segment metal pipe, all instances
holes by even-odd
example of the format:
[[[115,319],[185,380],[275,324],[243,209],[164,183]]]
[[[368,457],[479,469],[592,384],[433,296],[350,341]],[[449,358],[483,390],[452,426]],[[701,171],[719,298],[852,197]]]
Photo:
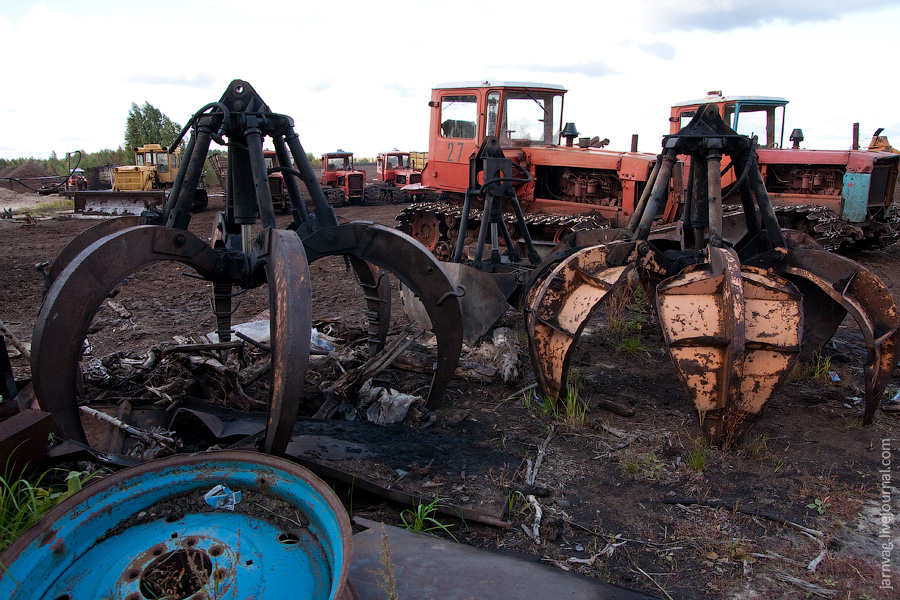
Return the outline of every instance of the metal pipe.
[[[178,184],[178,178],[185,172],[180,188],[173,187],[170,199],[174,198],[174,207],[167,217],[167,226],[179,229],[187,229],[190,219],[190,209],[201,178],[211,140],[211,130],[207,124],[202,124],[196,131],[189,144],[189,149],[191,153],[191,158],[185,168],[179,170],[175,183]]]
[[[691,216],[693,209],[693,200],[692,196],[694,188],[694,181],[696,161],[691,160],[688,173],[687,185],[684,197],[685,198],[682,213],[681,228],[682,226],[682,244],[684,249],[693,245],[694,233],[691,221]]]
[[[473,193],[471,189],[467,189],[464,198],[464,203],[459,228],[459,234],[457,238],[457,242],[452,261],[457,263],[462,262],[462,256],[469,220],[469,213],[471,209],[471,194]]]
[[[716,247],[723,247],[723,212],[721,200],[722,192],[721,175],[720,171],[722,154],[721,150],[722,142],[721,138],[711,138],[707,140],[709,150],[707,154],[708,192],[710,240],[710,245]]]
[[[634,232],[636,226],[643,213],[647,201],[653,188],[661,166],[662,160],[662,155],[658,155],[657,160],[645,185],[638,203],[630,216],[627,226],[628,231]]]
[[[292,211],[295,217],[295,222],[298,218],[301,223],[309,221],[309,214],[302,194],[299,187],[296,176],[290,172],[284,172],[284,180],[287,187],[291,199]],[[292,162],[283,135],[273,135],[272,138],[279,164],[282,166],[292,167]]]
[[[674,146],[675,140],[668,140],[674,144],[666,150],[659,173],[655,182],[646,207],[642,214],[636,235],[636,239],[646,240],[650,232],[654,218],[663,199],[667,195],[669,182],[675,162],[676,162],[677,152]]]
[[[323,227],[332,227],[338,224],[336,216],[327,201],[297,134],[292,129],[284,136],[296,164],[313,202],[317,222]]]
[[[264,228],[276,228],[275,213],[271,193],[268,182],[268,178],[264,155],[262,150],[263,138],[262,131],[258,127],[252,126],[246,129],[246,136],[249,153],[255,196],[259,209],[260,219]]]
[[[770,241],[773,247],[779,249],[786,249],[787,245],[784,238],[783,233],[779,224],[757,165],[755,160],[749,174],[749,182],[755,197],[761,213],[763,223]]]

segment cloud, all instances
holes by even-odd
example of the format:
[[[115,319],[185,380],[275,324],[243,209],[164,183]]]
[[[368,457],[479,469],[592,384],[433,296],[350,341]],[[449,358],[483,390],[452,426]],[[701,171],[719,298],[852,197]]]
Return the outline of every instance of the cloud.
[[[600,77],[617,74],[617,71],[602,61],[591,61],[582,63],[547,65],[521,65],[518,67],[526,70],[579,75],[583,75],[589,77]]]
[[[656,58],[666,61],[670,61],[674,59],[676,55],[676,50],[672,45],[664,42],[653,42],[649,43],[646,43],[639,46],[642,51]]]
[[[331,88],[334,87],[335,83],[333,80],[329,79],[327,80],[322,80],[311,84],[309,88],[312,92],[319,93],[326,91]]]
[[[405,98],[422,98],[422,90],[420,86],[416,87],[406,86],[395,82],[393,83],[386,83],[383,85],[384,89],[395,94],[400,97]]]
[[[142,74],[122,79],[126,82],[154,86],[161,85],[169,85],[196,88],[209,86],[217,82],[219,78],[207,73],[199,73],[191,76],[183,75],[155,74]]]
[[[666,0],[661,3],[652,0],[643,2],[643,11],[650,26],[657,30],[706,30],[716,32],[725,32],[741,28],[755,28],[779,22],[791,25],[836,20],[847,15],[897,6],[895,0],[857,0],[850,2],[842,0]]]

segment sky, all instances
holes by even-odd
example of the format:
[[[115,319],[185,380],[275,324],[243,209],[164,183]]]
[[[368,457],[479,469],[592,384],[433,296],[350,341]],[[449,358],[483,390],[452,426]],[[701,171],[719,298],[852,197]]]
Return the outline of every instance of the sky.
[[[0,60],[5,84],[0,89],[0,158],[61,156],[78,149],[93,152],[122,145],[129,107],[149,102],[180,125],[206,104],[219,99],[232,79],[246,79],[274,111],[292,116],[304,150],[317,155],[340,148],[369,158],[384,150],[427,150],[430,89],[441,83],[465,81],[528,81],[566,86],[565,120],[574,122],[582,135],[610,138],[610,149],[627,150],[635,133],[642,152],[659,152],[672,103],[703,97],[711,89],[730,95],[778,96],[788,99],[785,129],[803,128],[805,148],[846,149],[851,145],[853,123],[860,123],[860,139],[865,144],[878,127],[900,147],[900,79],[894,74],[900,7],[898,0],[560,0],[549,1],[438,0],[314,2],[307,0],[190,0],[145,2],[49,0],[0,0]]]

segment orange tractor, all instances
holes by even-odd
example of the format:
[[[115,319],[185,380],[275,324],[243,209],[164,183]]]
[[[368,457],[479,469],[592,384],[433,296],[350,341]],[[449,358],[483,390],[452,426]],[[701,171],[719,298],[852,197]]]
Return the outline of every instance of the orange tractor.
[[[759,146],[756,151],[760,171],[782,226],[806,232],[829,250],[848,250],[883,247],[895,242],[900,236],[900,221],[892,208],[897,185],[899,156],[880,144],[877,131],[869,150],[809,150],[798,147],[804,134],[797,128],[788,137],[793,146],[787,149],[784,144],[784,122],[787,100],[776,97],[748,96],[724,96],[717,90],[700,100],[681,102],[672,107],[670,119],[670,134],[675,134],[691,120],[701,107],[714,106],[726,123],[739,133],[759,136]],[[734,183],[739,169],[729,168],[726,162],[727,172],[723,174],[723,185],[728,192]]]
[[[563,87],[547,85],[482,83],[443,87],[432,92],[429,159],[422,182],[440,194],[440,201],[412,205],[399,217],[400,225],[447,262],[443,266],[465,293],[462,302],[464,334],[469,341],[478,340],[511,305],[523,306],[532,364],[543,398],[556,398],[566,389],[571,356],[591,316],[620,288],[638,279],[655,305],[671,357],[709,441],[725,447],[737,441],[759,417],[797,359],[820,350],[848,313],[858,322],[869,350],[865,367],[865,422],[871,421],[894,364],[900,332],[900,313],[888,289],[873,275],[854,262],[823,250],[810,236],[796,231],[783,231],[761,170],[762,151],[755,139],[736,133],[722,118],[715,103],[697,107],[689,124],[664,137],[660,156],[598,149],[589,137],[574,145],[577,129],[562,119]],[[732,165],[739,210],[726,210],[728,163]],[[404,301],[413,318],[423,317],[412,294],[404,293]]]
[[[529,179],[515,182],[517,198],[535,241],[554,242],[572,228],[625,224],[648,186],[648,179],[656,159],[655,154],[606,150],[584,137],[573,143],[579,135],[573,123],[562,122],[563,101],[566,90],[559,85],[493,82],[453,84],[432,90],[428,161],[422,175],[422,187],[440,198],[436,201],[411,205],[400,215],[401,227],[441,257],[449,258],[459,239],[472,243],[476,239],[481,216],[477,211],[469,215],[467,228],[461,230],[459,225],[466,193],[470,188],[469,160],[484,144],[486,138],[495,137],[504,155],[529,174]],[[682,188],[677,178],[681,169],[676,167],[676,181],[670,188],[670,202],[659,210],[662,222],[675,222]],[[515,215],[508,213],[505,220],[516,230]]]
[[[353,159],[353,153],[340,150],[323,154],[321,160],[321,176],[319,181],[329,203],[334,206],[340,206],[351,203],[361,204],[364,200],[366,175],[364,171],[354,170]]]
[[[379,153],[376,162],[376,182],[367,186],[365,192],[365,204],[399,203],[408,202],[411,196],[404,188],[405,186],[420,184],[422,179],[421,170],[414,167],[411,158],[411,153],[394,150],[389,152]]]

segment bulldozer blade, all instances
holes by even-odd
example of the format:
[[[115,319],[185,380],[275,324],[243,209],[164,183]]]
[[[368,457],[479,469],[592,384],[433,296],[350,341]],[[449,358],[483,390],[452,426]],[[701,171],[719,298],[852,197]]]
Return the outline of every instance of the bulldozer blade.
[[[472,344],[485,335],[510,307],[507,298],[498,285],[498,279],[494,275],[460,263],[441,263],[454,286],[465,289],[465,294],[460,300],[463,322],[463,338]],[[410,319],[418,322],[428,328],[432,326],[424,305],[409,288],[403,285],[401,290],[404,309]]]
[[[101,190],[97,191],[75,191],[74,196],[74,209],[76,213],[103,215],[138,215],[147,210],[160,210],[166,202],[166,195],[164,190],[141,191],[122,191]]]
[[[633,262],[622,266],[611,266],[606,263],[612,245],[601,244],[579,250],[561,261],[558,265],[540,279],[530,291],[526,301],[525,318],[531,359],[540,389],[546,399],[557,398],[565,383],[573,350],[587,322],[610,293],[622,285],[634,269]]]
[[[419,242],[398,230],[369,222],[350,222],[319,229],[302,239],[310,263],[324,256],[349,255],[370,263],[393,274],[422,301],[437,339],[437,359],[428,395],[427,406],[434,409],[441,401],[457,366],[462,347],[463,335],[462,313],[459,298],[465,292],[453,285],[443,265]]]
[[[731,249],[709,247],[709,262],[688,268],[680,274],[664,281],[657,288],[657,310],[669,352],[687,396],[697,410],[704,434],[712,444],[726,447],[739,440],[760,415],[796,360],[800,350],[802,334],[802,298],[794,286],[783,278],[756,267],[741,267],[737,254]]]
[[[272,377],[266,430],[262,450],[269,454],[283,455],[289,442],[298,410],[305,379],[310,349],[311,323],[311,298],[309,269],[303,244],[293,231],[268,229],[262,232],[258,249],[254,254],[265,263],[269,293],[271,353],[271,371]]]
[[[188,265],[204,277],[211,276],[218,258],[210,246],[189,232],[156,226],[136,226],[107,235],[86,248],[67,264],[48,290],[35,324],[31,365],[35,394],[42,409],[50,413],[57,432],[64,438],[87,444],[77,408],[77,382],[82,344],[94,316],[109,292],[130,274],[158,262],[175,261]]]
[[[80,233],[65,246],[54,261],[48,272],[49,282],[52,283],[69,263],[83,250],[98,240],[108,235],[139,224],[140,217],[131,215],[112,219],[104,220]]]
[[[849,312],[860,328],[867,348],[867,359],[863,369],[865,378],[865,401],[864,424],[871,423],[880,401],[880,397],[891,376],[896,360],[897,347],[900,340],[900,313],[889,289],[872,273],[857,263],[840,255],[813,249],[798,249],[791,252],[780,270],[784,276],[800,284],[806,282],[803,288],[807,293],[804,303],[805,310],[812,315],[823,314],[815,319],[823,329],[816,338],[813,347],[817,351],[834,333],[844,316]]]

